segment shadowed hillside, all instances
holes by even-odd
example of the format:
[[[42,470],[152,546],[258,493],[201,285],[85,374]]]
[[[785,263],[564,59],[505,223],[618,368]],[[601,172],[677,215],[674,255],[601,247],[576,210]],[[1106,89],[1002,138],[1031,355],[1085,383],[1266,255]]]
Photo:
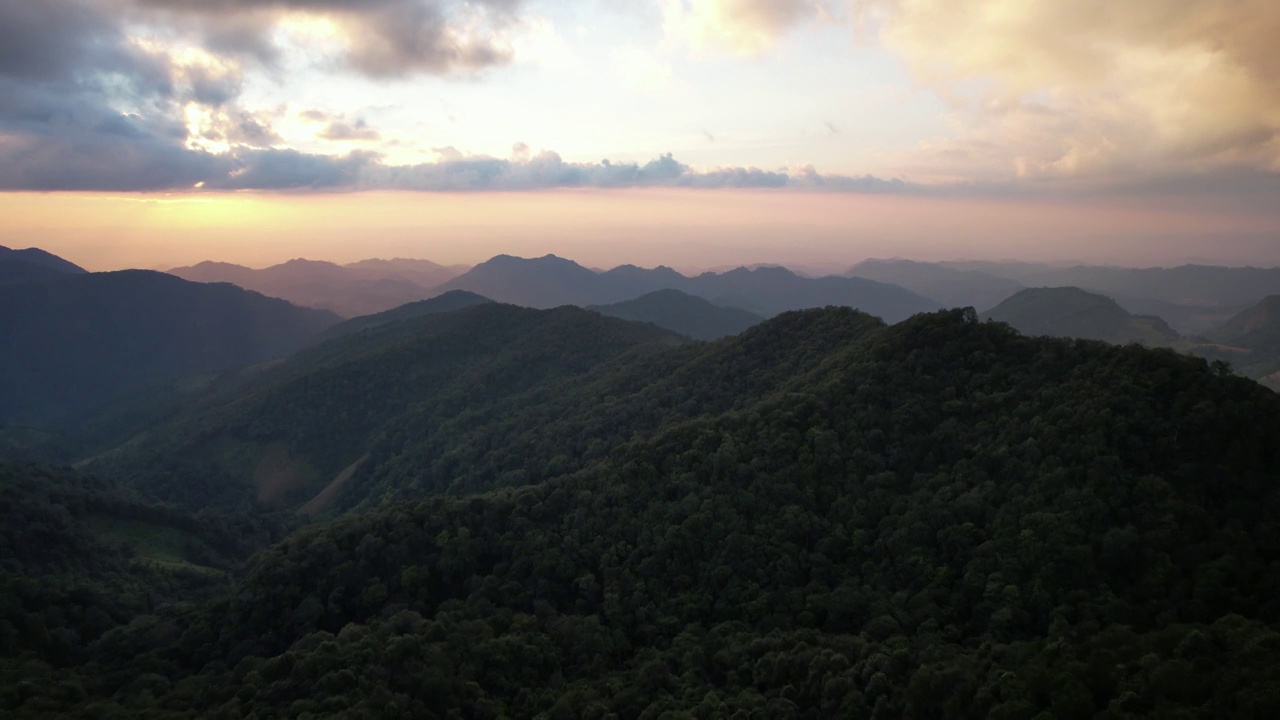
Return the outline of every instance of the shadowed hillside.
[[[723,342],[677,346],[645,342],[592,364],[583,375],[549,378],[498,406],[470,401],[454,427],[396,421],[354,472],[342,492],[377,486],[398,500],[310,527],[258,556],[227,591],[177,617],[161,614],[109,632],[57,675],[82,690],[66,693],[38,663],[7,671],[30,681],[0,699],[20,715],[56,717],[86,707],[136,717],[365,714],[422,717],[735,717],[1037,718],[1274,717],[1280,698],[1271,681],[1280,666],[1279,492],[1280,397],[1195,358],[1160,349],[1024,336],[963,310],[924,315],[890,327],[858,312],[834,309],[786,313]],[[428,347],[477,348],[467,363],[447,370],[478,388],[516,380],[469,370],[510,354],[538,362],[501,324],[555,323],[557,334],[539,333],[562,354],[612,328],[641,328],[568,308],[543,313],[489,305],[372,329],[419,355]],[[373,376],[381,386],[425,387],[416,364],[329,343],[309,381],[279,398],[298,410],[283,428],[312,415],[338,427],[361,408],[334,383]],[[455,483],[508,449],[488,491]],[[480,347],[465,335],[482,317],[499,343]],[[284,403],[247,413],[267,433]],[[474,421],[468,440],[446,449],[436,439]],[[303,446],[326,427],[317,421],[291,441]],[[310,405],[308,387],[347,406]],[[245,412],[261,398],[248,398],[229,412]]]
[[[46,279],[65,274],[82,274],[86,271],[73,263],[38,248],[16,250],[0,246],[0,285]]]
[[[543,311],[486,303],[456,311],[417,317],[348,334],[298,354],[225,402],[174,420],[140,440],[94,461],[89,467],[135,485],[155,497],[193,507],[297,507],[307,502],[360,457],[372,453],[360,476],[391,468],[404,469],[405,442],[391,439],[407,432],[422,433],[415,439],[437,439],[446,443],[465,443],[461,430],[450,434],[444,426],[455,422],[466,428],[503,411],[514,399],[563,379],[580,377],[601,363],[644,344],[679,344],[678,336],[655,327],[622,321],[573,307]],[[518,456],[515,446],[494,451],[491,460]],[[486,445],[453,446],[453,450],[479,451]]]
[[[401,321],[423,316],[449,312],[491,302],[488,298],[465,291],[454,290],[429,299],[406,304],[380,313],[353,318],[333,326],[324,332],[319,339],[327,340]]]
[[[66,274],[40,281],[0,287],[0,376],[0,421],[44,422],[88,410],[167,380],[282,357],[303,346],[338,319],[328,312],[301,308],[228,285],[191,283],[166,274],[146,271],[127,271],[110,273]]]
[[[762,317],[738,308],[722,307],[677,290],[660,290],[642,296],[634,300],[603,306],[592,306],[588,308],[605,315],[642,322],[648,322],[697,340],[712,340],[731,335],[736,335],[750,327],[763,321]]]

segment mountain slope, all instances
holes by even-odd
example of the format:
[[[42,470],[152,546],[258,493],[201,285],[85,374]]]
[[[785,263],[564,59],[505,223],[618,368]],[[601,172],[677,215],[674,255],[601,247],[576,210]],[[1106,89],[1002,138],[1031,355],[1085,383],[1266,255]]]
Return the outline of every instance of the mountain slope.
[[[486,302],[457,311],[417,317],[348,334],[296,354],[226,401],[177,419],[93,461],[88,467],[137,486],[152,496],[191,507],[299,507],[363,456],[374,456],[361,469],[361,478],[388,469],[404,469],[405,442],[391,439],[411,429],[449,443],[459,437],[440,429],[449,422],[473,423],[500,413],[512,398],[563,379],[580,377],[609,359],[641,346],[679,344],[678,336],[655,327],[621,321],[569,306],[545,312]]]
[[[550,255],[535,259],[525,259],[501,255],[444,284],[441,289],[465,289],[502,302],[541,308],[570,304],[582,306],[615,304],[658,290],[673,289],[725,306],[741,308],[766,317],[792,310],[832,305],[853,307],[895,323],[913,314],[938,309],[938,303],[899,287],[860,278],[827,277],[805,278],[780,267],[743,268],[723,273],[706,273],[690,278],[665,267],[648,269],[625,265],[600,274],[563,258]]]
[[[298,307],[228,285],[190,283],[169,275],[144,270],[59,276],[45,281],[0,287],[0,378],[0,419],[39,423],[88,410],[169,379],[253,363],[288,355],[338,319],[330,313]]]
[[[171,274],[196,282],[226,282],[273,297],[279,297],[299,305],[331,310],[348,318],[377,313],[432,296],[431,289],[455,276],[462,269],[442,266],[423,260],[369,260],[343,265],[327,262],[296,259],[260,270],[226,263],[208,262],[169,270]]]
[[[960,270],[939,264],[900,260],[869,259],[851,268],[848,275],[897,285],[934,300],[946,307],[966,307],[985,308],[992,307],[1024,288],[1022,284],[1010,279],[989,273],[973,270]]]
[[[1280,295],[1272,295],[1235,316],[1222,326],[1206,336],[1213,344],[1196,347],[1196,352],[1210,358],[1224,360],[1273,389],[1280,391]]]
[[[357,317],[340,323],[328,329],[320,336],[319,340],[328,340],[352,333],[422,316],[456,311],[477,305],[494,302],[477,294],[459,290],[453,290],[429,299],[411,303],[376,314]]]
[[[748,328],[761,322],[765,319],[749,312],[735,308],[717,306],[707,301],[676,290],[660,290],[644,295],[633,300],[610,305],[592,306],[588,309],[613,317],[642,322],[648,322],[698,340],[714,340],[726,336],[739,334]]]
[[[0,246],[0,285],[30,282],[49,279],[68,274],[84,274],[85,270],[59,257],[37,248],[15,250]]]
[[[617,356],[603,376],[553,389],[613,387],[612,395],[582,399],[581,441],[614,435],[616,403],[640,396],[636,409],[666,418],[657,425],[529,488],[392,503],[310,528],[262,554],[224,595],[175,621],[121,628],[90,648],[91,663],[66,671],[81,694],[43,682],[8,696],[19,714],[64,715],[83,705],[100,714],[147,717],[352,715],[423,717],[685,717],[1146,718],[1270,718],[1280,707],[1280,595],[1280,487],[1280,398],[1194,358],[1163,350],[1023,336],[960,310],[921,316],[891,327],[845,309],[788,313],[723,342]],[[556,428],[527,442],[554,445],[567,433]],[[666,379],[687,370],[687,382],[668,384]]]
[[[1250,348],[1270,352],[1280,352],[1280,295],[1272,295],[1234,317],[1224,325],[1208,335],[1211,340],[1225,344]]]
[[[1138,343],[1151,346],[1180,346],[1186,343],[1161,318],[1132,315],[1110,298],[1072,287],[1059,288],[1032,288],[1021,291],[984,313],[983,317],[1007,323],[1026,335],[1065,337],[1100,340],[1116,344]]]
[[[30,248],[18,250],[0,246],[0,262],[7,263],[23,263],[37,266],[61,273],[74,274],[84,274],[85,270],[71,262],[38,248]]]

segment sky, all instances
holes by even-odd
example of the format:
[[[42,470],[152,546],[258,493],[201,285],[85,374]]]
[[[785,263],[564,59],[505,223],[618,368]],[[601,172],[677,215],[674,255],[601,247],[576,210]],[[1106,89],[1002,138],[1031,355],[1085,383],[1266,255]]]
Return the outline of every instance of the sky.
[[[1143,264],[1202,262],[1280,265],[1280,44],[1280,3],[1267,0],[579,0],[0,0],[0,245],[45,247],[92,269],[172,266],[210,258],[259,266],[299,256],[339,260],[398,255],[469,264],[500,252],[565,255],[597,267],[627,262],[701,268],[761,262],[835,268],[869,257],[1026,259]]]

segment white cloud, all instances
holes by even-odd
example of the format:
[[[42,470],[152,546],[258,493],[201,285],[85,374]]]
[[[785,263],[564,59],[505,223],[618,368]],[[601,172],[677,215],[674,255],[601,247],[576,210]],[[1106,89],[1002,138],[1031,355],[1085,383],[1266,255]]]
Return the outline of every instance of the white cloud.
[[[758,54],[772,47],[783,35],[805,22],[830,17],[832,9],[828,0],[661,0],[665,34],[668,39],[698,50],[723,50],[744,54]]]

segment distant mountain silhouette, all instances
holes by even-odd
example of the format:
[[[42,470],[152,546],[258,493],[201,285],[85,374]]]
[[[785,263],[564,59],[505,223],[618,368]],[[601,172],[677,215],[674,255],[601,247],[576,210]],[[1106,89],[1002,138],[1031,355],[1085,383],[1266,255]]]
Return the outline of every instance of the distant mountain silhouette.
[[[1072,286],[1107,295],[1131,312],[1158,315],[1184,334],[1201,334],[1218,326],[1237,312],[1276,292],[1280,285],[1280,267],[1266,268],[1189,265],[1167,268],[1132,268],[1080,265],[1067,267],[1015,262],[946,262],[938,264],[954,269],[976,270],[1018,281],[1027,287],[1059,287]]]
[[[1064,337],[1099,340],[1117,344],[1140,343],[1145,345],[1174,347],[1184,344],[1183,338],[1158,317],[1132,315],[1111,298],[1074,287],[1036,288],[1022,290],[981,315],[985,318],[1005,322],[1026,335]]]
[[[667,289],[652,292],[632,300],[614,304],[590,306],[591,310],[613,317],[650,323],[674,331],[691,338],[702,340],[712,340],[738,334],[750,327],[764,321],[764,317],[736,308],[718,306],[708,301],[677,290]]]
[[[412,318],[455,311],[476,305],[494,302],[478,294],[460,290],[453,290],[433,298],[407,304],[381,313],[353,318],[333,326],[320,335],[319,340],[326,340]]]
[[[457,265],[445,266],[427,260],[419,259],[393,258],[395,259],[368,259],[342,265],[345,268],[365,273],[373,277],[405,280],[423,287],[434,287],[470,269],[471,265]]]
[[[44,279],[62,274],[84,274],[86,270],[62,258],[37,248],[18,250],[0,246],[0,285]]]
[[[200,284],[152,271],[124,271],[111,273],[65,274],[39,281],[0,287],[0,388],[0,421],[41,422],[92,408],[168,379],[264,361],[289,354],[339,319],[331,313],[298,307],[226,284]]]
[[[572,261],[552,255],[528,259],[503,254],[496,256],[440,286],[441,290],[468,290],[500,302],[542,309],[568,305],[584,306],[597,303],[616,301],[611,297],[604,301],[600,300],[612,292],[603,276]]]
[[[934,300],[946,307],[963,307],[986,308],[994,306],[1025,287],[1014,280],[978,270],[962,270],[939,264],[902,260],[869,259],[851,268],[848,275],[897,285]]]
[[[366,260],[346,265],[301,259],[296,259],[260,270],[227,263],[203,262],[193,266],[171,269],[170,274],[195,282],[227,282],[273,297],[282,298],[299,305],[331,310],[348,318],[381,312],[434,295],[433,288],[455,276],[464,268],[443,266],[424,260]]]
[[[940,304],[900,287],[861,278],[838,277],[806,278],[780,267],[743,268],[723,273],[705,273],[691,278],[665,267],[645,269],[627,265],[600,274],[554,254],[530,260],[501,254],[441,286],[441,290],[466,289],[502,302],[543,309],[568,304],[583,306],[615,304],[656,290],[675,289],[723,306],[737,307],[768,317],[790,310],[829,306],[854,307],[893,323],[917,313],[937,309]]]

